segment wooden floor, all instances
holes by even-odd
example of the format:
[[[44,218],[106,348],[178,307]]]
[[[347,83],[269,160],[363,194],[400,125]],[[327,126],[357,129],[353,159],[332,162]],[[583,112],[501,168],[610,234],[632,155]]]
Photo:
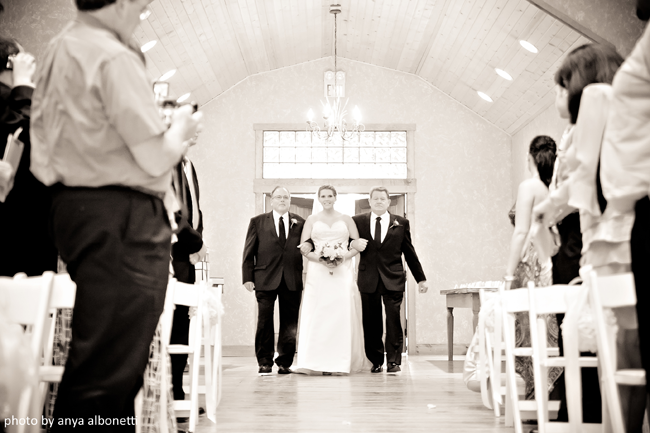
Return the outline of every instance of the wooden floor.
[[[514,429],[504,427],[503,417],[498,419],[482,405],[480,395],[467,389],[462,379],[462,361],[447,362],[446,356],[420,355],[404,358],[401,373],[393,374],[383,373],[379,374],[363,373],[347,376],[309,376],[296,374],[276,375],[258,376],[256,360],[252,357],[227,357],[223,359],[223,394],[216,425],[202,415],[196,433],[221,432],[377,432],[510,432]],[[182,423],[179,428],[187,428]]]

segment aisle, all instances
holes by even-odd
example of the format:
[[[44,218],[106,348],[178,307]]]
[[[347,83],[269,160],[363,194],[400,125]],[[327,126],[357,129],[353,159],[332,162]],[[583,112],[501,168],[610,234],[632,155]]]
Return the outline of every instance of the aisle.
[[[376,433],[391,432],[509,432],[514,430],[503,426],[503,418],[497,419],[481,403],[479,394],[469,391],[462,380],[462,361],[448,362],[445,356],[421,355],[405,358],[402,372],[398,374],[376,374],[366,373],[349,376],[329,376],[279,375],[265,376],[258,376],[254,357],[224,357],[224,378],[223,397],[218,412],[218,422],[216,426],[202,416],[196,433],[221,432],[369,432]]]

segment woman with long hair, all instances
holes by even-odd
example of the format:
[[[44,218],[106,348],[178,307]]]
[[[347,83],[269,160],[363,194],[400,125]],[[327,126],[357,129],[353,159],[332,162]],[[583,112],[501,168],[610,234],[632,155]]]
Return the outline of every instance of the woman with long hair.
[[[354,277],[354,269],[351,259],[360,252],[348,246],[349,239],[359,239],[358,229],[351,217],[335,210],[334,205],[337,198],[337,191],[333,185],[322,185],[318,191],[318,200],[323,207],[322,211],[308,217],[302,232],[301,240],[304,244],[309,238],[313,241],[315,250],[305,255],[309,261],[307,267],[305,285],[302,302],[299,326],[297,366],[293,371],[308,374],[327,374],[338,373],[347,374],[370,369],[371,365],[365,354],[362,321],[361,298]],[[331,253],[330,260],[324,259]]]
[[[533,281],[535,286],[542,287],[552,285],[551,263],[549,258],[542,262],[532,241],[528,236],[532,224],[531,215],[534,206],[542,202],[548,196],[548,188],[552,178],[556,155],[556,142],[549,136],[537,136],[531,141],[527,158],[528,167],[531,177],[523,181],[519,186],[515,212],[512,217],[515,228],[512,237],[506,275],[513,277],[513,288],[526,287],[529,281]],[[516,357],[516,370],[524,380],[526,389],[525,394],[525,399],[534,399],[534,380],[532,362],[531,357]],[[530,347],[530,327],[528,318],[526,314],[518,314],[516,318],[516,347]],[[557,347],[557,341],[558,331],[556,318],[552,316],[547,316],[548,347]],[[551,368],[548,372],[549,393],[553,390],[555,382],[562,372],[561,368]]]
[[[553,284],[567,284],[579,275],[580,265],[595,264],[594,243],[601,234],[597,229],[604,204],[599,186],[598,172],[601,146],[611,99],[611,84],[614,76],[624,59],[612,48],[597,44],[586,44],[575,49],[569,53],[555,75],[556,91],[555,105],[561,117],[570,120],[559,147],[556,166],[548,197],[533,209],[533,219],[543,222],[546,227],[556,223],[562,241],[558,253],[553,259]],[[601,401],[598,374],[596,368],[584,368],[582,372],[583,397],[583,422],[598,423],[602,421]],[[567,420],[566,405],[563,403],[557,420]],[[560,353],[563,354],[561,328],[559,333]],[[561,327],[564,315],[557,315],[558,323]],[[599,262],[606,263],[611,258],[603,257]]]

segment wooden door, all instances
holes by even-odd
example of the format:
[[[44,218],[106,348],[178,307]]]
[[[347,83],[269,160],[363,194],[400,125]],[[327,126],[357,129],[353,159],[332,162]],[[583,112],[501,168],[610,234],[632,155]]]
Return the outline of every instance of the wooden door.
[[[401,306],[400,317],[403,333],[404,343],[403,352],[408,353],[407,325],[408,325],[406,308],[407,304],[408,292],[407,287],[405,287],[404,296]],[[405,194],[391,196],[391,203],[388,209],[389,213],[403,217],[406,215],[405,202]],[[355,201],[355,215],[372,212],[367,199],[364,199]],[[383,339],[385,343],[385,311],[383,311],[384,328]],[[357,270],[356,274],[358,275],[358,261],[356,262]],[[408,269],[405,263],[404,264],[404,269]]]

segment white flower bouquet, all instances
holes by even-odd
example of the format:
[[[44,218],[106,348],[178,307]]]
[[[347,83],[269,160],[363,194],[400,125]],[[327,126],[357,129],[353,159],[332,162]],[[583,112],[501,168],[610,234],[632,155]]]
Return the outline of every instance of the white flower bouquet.
[[[328,243],[323,244],[319,251],[319,261],[323,263],[327,266],[331,268],[335,267],[342,263],[344,259],[344,255],[346,251],[341,242],[331,245]],[[333,270],[329,270],[330,274],[333,275]]]

